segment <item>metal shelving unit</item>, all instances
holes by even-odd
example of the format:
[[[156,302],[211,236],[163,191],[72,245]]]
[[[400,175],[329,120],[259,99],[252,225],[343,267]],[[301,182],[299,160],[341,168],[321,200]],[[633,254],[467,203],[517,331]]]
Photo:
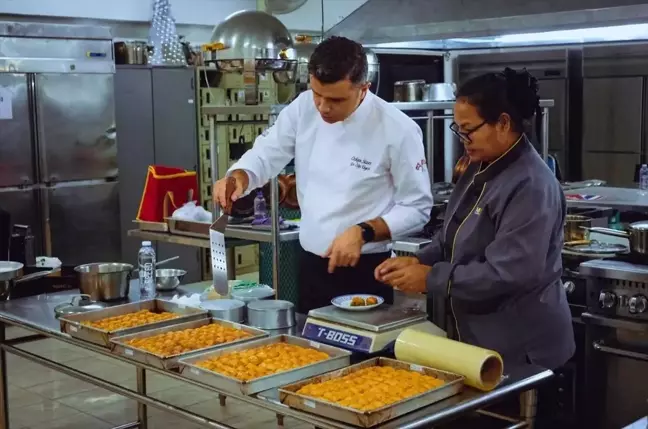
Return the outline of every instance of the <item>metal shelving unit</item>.
[[[429,165],[434,165],[433,161],[434,157],[433,135],[434,135],[435,120],[450,120],[453,118],[452,114],[446,112],[454,108],[455,101],[440,101],[436,102],[397,102],[389,103],[404,112],[426,112],[426,116],[418,117],[412,117],[412,119],[426,120],[426,157]],[[549,109],[555,106],[554,100],[540,100],[540,106],[542,109],[542,157],[546,161],[548,157],[549,145]],[[453,157],[454,155],[453,151],[445,150],[444,156],[445,176],[445,181],[450,182],[452,174],[452,167],[456,161]],[[440,115],[434,112],[440,110],[447,111]],[[433,181],[433,171],[429,170],[430,177]]]

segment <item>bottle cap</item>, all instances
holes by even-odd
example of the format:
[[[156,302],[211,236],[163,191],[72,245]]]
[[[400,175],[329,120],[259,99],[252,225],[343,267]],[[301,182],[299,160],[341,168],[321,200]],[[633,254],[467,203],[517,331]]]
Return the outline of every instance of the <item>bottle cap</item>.
[[[151,241],[143,241],[142,244],[142,246],[152,246],[152,245]]]

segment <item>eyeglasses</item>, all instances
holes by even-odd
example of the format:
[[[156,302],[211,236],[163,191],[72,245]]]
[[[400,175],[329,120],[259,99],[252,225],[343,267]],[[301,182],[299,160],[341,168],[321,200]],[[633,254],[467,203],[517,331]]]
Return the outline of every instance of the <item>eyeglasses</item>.
[[[484,120],[482,123],[472,129],[465,132],[460,131],[457,123],[453,122],[449,127],[452,132],[463,142],[471,143],[472,141],[470,135],[477,131],[487,123]]]

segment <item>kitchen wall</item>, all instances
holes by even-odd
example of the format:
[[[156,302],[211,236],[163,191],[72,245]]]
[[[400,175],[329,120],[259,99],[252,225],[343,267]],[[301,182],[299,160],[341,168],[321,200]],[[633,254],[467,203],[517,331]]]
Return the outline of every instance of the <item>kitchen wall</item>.
[[[0,0],[0,20],[12,19],[9,15],[19,16],[23,20],[26,16],[36,21],[69,19],[82,20],[102,20],[118,23],[124,28],[140,25],[150,20],[153,0]],[[193,42],[203,42],[207,40],[195,40],[201,32],[199,28],[192,30],[197,36],[189,37],[185,27],[207,27],[202,29],[208,38],[212,27],[233,12],[244,9],[256,9],[256,0],[171,0],[172,10],[177,23],[185,28],[184,34]],[[309,0],[306,4],[295,12],[277,16],[290,30],[309,32],[321,32],[322,21],[321,4],[320,0]],[[324,0],[324,26],[326,31],[368,0]]]

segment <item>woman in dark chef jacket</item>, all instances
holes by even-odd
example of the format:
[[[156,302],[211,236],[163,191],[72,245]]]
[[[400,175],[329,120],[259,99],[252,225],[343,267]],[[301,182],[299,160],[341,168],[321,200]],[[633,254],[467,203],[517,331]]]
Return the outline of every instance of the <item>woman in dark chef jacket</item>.
[[[427,246],[414,257],[393,258],[378,266],[374,274],[378,280],[404,291],[426,293],[434,298],[447,298],[453,319],[450,333],[455,339],[500,352],[507,367],[531,363],[550,369],[561,367],[573,354],[575,349],[570,313],[561,280],[562,265],[561,254],[566,203],[558,181],[530,143],[523,131],[527,122],[540,114],[537,80],[525,71],[507,69],[502,73],[489,73],[468,81],[458,90],[451,129],[460,139],[471,162],[457,183],[448,204],[444,226]]]

